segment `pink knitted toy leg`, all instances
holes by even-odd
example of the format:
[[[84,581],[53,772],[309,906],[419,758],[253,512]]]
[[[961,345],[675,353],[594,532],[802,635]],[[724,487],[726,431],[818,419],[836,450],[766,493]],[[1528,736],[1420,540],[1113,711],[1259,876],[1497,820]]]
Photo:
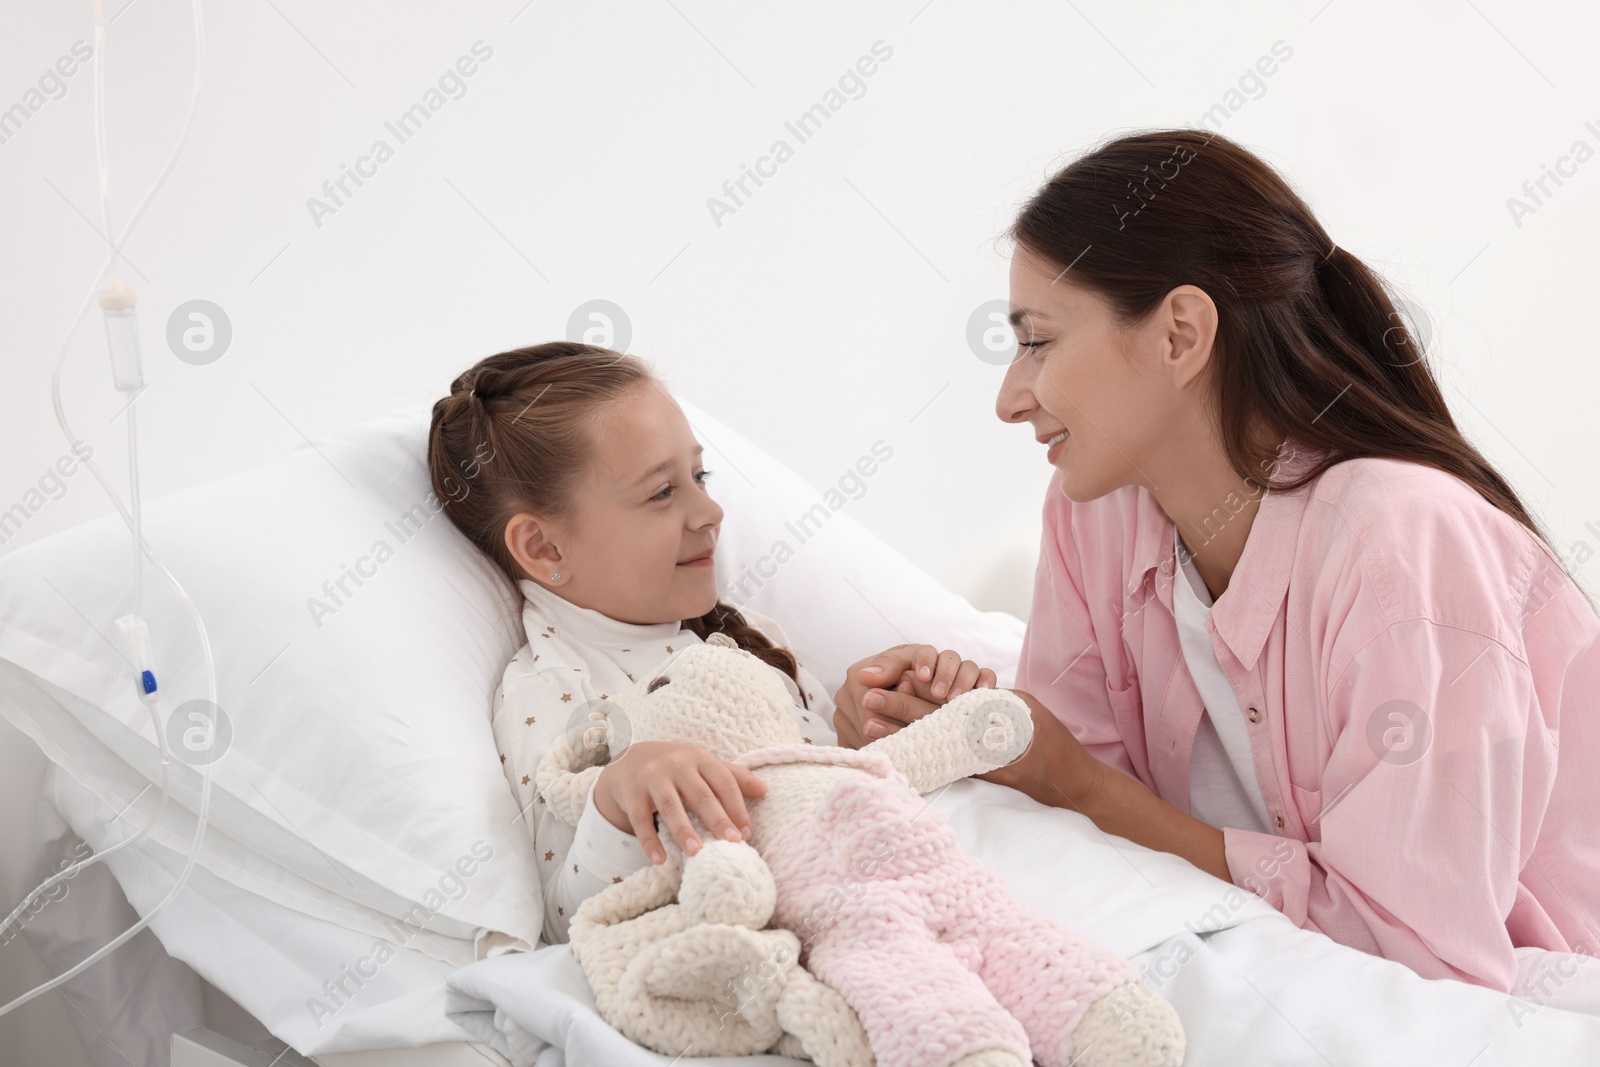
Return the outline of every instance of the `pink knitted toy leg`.
[[[859,1016],[879,1067],[943,1067],[972,1052],[1000,1048],[1011,1051],[1022,1064],[1031,1062],[1029,1042],[1022,1024],[999,1005],[979,976],[967,968],[946,945],[934,940],[924,925],[912,916],[884,911],[874,930],[830,928],[814,940],[807,965],[813,975],[840,993]]]
[[[1072,1035],[1089,1006],[1122,983],[1140,981],[1139,971],[1124,958],[1105,947],[1055,923],[1031,907],[1012,898],[1001,883],[998,894],[973,894],[966,906],[978,908],[973,918],[982,931],[982,962],[978,973],[994,996],[1025,1028],[1035,1060],[1043,1067],[1067,1067],[1080,1055]]]
[[[993,890],[1005,887],[988,872],[985,899],[963,909],[977,866],[959,850],[959,842],[943,816],[915,794],[890,780],[861,778],[842,781],[808,815],[785,829],[763,852],[779,887],[773,923],[791,930],[802,938],[802,959],[814,975],[840,993],[858,1013],[880,1067],[943,1067],[970,1053],[1002,1047],[1026,1063],[1031,1059],[1025,1028],[996,999],[977,972],[982,909],[994,906]]]

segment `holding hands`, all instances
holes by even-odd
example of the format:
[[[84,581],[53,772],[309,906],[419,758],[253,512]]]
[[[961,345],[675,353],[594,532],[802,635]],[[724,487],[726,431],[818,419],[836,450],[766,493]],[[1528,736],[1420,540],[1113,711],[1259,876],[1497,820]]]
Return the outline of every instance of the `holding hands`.
[[[658,832],[669,832],[686,854],[693,855],[703,846],[688,820],[687,811],[697,813],[710,833],[731,841],[750,839],[751,827],[747,802],[765,795],[767,785],[745,767],[718,759],[698,746],[663,742],[644,742],[632,744],[596,781],[591,800],[613,826],[635,835],[656,864],[666,860]],[[974,689],[998,688],[997,673],[955,653],[924,644],[903,644],[853,664],[835,696],[834,726],[840,746],[857,749],[899,730],[955,698]],[[1012,690],[1031,709],[1035,741],[1017,761],[976,777],[1019,790],[1043,803],[1081,809],[1107,778],[1106,767],[1087,753],[1061,721],[1027,692]]]
[[[964,693],[976,688],[997,688],[997,674],[949,650],[940,651],[929,645],[905,644],[853,664],[834,699],[836,707],[834,724],[840,745],[856,749],[895,732]],[[1096,789],[1106,769],[1079,744],[1065,724],[1028,692],[1012,691],[1030,707],[1034,725],[1034,742],[1021,758],[1008,765],[974,777],[1019,790],[1042,803],[1080,808],[1080,800]]]
[[[975,688],[996,688],[997,675],[950,650],[940,651],[931,645],[905,644],[853,664],[834,699],[836,708],[834,724],[841,746],[857,748],[896,731],[952,699]]]

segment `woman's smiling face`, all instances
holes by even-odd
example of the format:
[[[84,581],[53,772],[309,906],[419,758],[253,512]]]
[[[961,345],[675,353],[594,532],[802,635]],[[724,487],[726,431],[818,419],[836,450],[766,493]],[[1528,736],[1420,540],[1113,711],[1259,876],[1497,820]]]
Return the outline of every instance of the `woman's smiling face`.
[[[1066,281],[1065,272],[1019,247],[1010,266],[1010,303],[1019,345],[1018,355],[1008,367],[996,401],[996,414],[1007,423],[1029,422],[1053,466],[1059,468],[1063,494],[1077,502],[1092,500],[1130,483],[1151,486],[1145,473],[1163,465],[1153,461],[1162,442],[1171,442],[1173,428],[1192,417],[1195,391],[1183,388],[1195,377],[1193,369],[1174,375],[1177,366],[1163,357],[1171,351],[1171,329],[1180,328],[1169,310],[1175,295],[1192,286],[1178,288],[1141,323],[1129,330],[1118,330],[1110,309],[1094,292]],[[1047,443],[1063,431],[1069,435],[1057,445]]]

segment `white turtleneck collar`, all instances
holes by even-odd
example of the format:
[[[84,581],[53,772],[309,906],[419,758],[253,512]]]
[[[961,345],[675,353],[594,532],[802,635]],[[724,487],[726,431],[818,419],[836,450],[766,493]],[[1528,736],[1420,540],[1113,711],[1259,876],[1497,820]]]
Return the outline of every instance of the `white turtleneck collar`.
[[[526,616],[530,608],[547,623],[556,626],[574,640],[591,647],[625,649],[675,637],[682,629],[681,623],[633,624],[614,619],[596,610],[576,605],[531,579],[520,579],[518,585],[526,599],[524,614],[525,627],[532,627]]]

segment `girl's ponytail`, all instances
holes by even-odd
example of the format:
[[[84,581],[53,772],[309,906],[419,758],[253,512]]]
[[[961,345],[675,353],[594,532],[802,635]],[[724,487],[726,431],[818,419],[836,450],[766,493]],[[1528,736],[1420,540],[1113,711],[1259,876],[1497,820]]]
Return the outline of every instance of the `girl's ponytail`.
[[[683,627],[704,640],[712,633],[723,633],[730,637],[743,649],[789,676],[801,691],[802,706],[809,708],[809,702],[798,677],[798,662],[789,650],[775,646],[760,630],[749,624],[736,609],[724,602],[720,601],[702,617],[683,621]]]

